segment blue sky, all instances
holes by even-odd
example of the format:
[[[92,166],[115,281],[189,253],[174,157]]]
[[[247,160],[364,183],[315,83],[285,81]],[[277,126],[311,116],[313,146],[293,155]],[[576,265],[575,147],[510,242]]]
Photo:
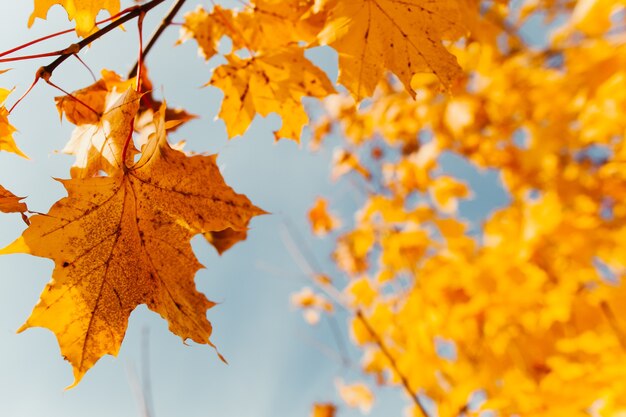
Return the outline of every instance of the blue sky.
[[[119,357],[103,357],[76,388],[69,391],[62,390],[72,382],[71,366],[61,358],[54,335],[46,329],[31,329],[19,335],[14,332],[25,321],[51,274],[54,264],[49,260],[22,255],[0,256],[0,417],[141,416],[134,392],[133,375],[142,375],[143,341],[149,342],[148,364],[154,416],[271,417],[307,416],[314,401],[337,401],[333,380],[338,376],[350,382],[359,378],[357,350],[351,349],[352,367],[346,367],[323,350],[337,351],[328,322],[311,328],[289,304],[289,295],[308,283],[285,247],[281,232],[286,217],[308,244],[324,269],[334,272],[329,256],[331,241],[319,241],[311,236],[305,216],[317,195],[329,196],[335,207],[352,214],[357,204],[349,183],[330,183],[329,174],[331,148],[315,154],[287,140],[274,144],[272,132],[280,123],[276,116],[256,120],[245,136],[227,141],[223,123],[215,120],[222,94],[215,90],[198,88],[208,80],[213,62],[206,64],[197,55],[194,42],[173,48],[179,29],[170,28],[148,60],[152,80],[171,105],[180,106],[203,117],[178,131],[172,141],[187,139],[189,149],[219,154],[218,162],[227,181],[238,193],[245,193],[257,205],[274,214],[253,219],[248,239],[220,257],[201,239],[194,240],[194,251],[206,268],[197,274],[197,287],[219,305],[208,312],[214,327],[213,341],[231,364],[223,365],[209,346],[185,346],[160,317],[141,306],[133,313]],[[54,178],[68,178],[71,157],[59,153],[70,136],[73,125],[60,121],[52,98],[60,93],[41,82],[13,113],[10,120],[20,130],[14,137],[31,160],[8,154],[0,154],[0,183],[17,194],[26,196],[31,210],[44,212],[66,193]],[[30,31],[25,28],[33,1],[5,2],[0,6],[0,51],[69,26],[62,7],[52,7],[48,21],[38,20]],[[97,74],[104,67],[124,74],[134,61],[138,44],[133,23],[125,31],[117,30],[80,55]],[[12,103],[31,83],[37,68],[50,62],[46,59],[16,64],[0,78],[0,87],[17,88],[8,101]],[[53,75],[53,81],[69,91],[88,86],[92,81],[88,72],[75,60],[69,60]],[[379,388],[377,402],[371,416],[396,416],[407,403],[396,390]],[[9,244],[25,228],[16,214],[0,216],[0,245]],[[64,48],[74,39],[71,35],[32,49],[32,53]],[[145,21],[146,34],[150,33],[168,6],[162,4]],[[317,62],[325,68],[333,68],[335,58],[327,52],[315,51]],[[341,406],[341,417],[353,417],[361,414]],[[335,320],[345,331],[346,317],[340,314]],[[350,344],[344,331],[344,343]],[[194,0],[186,10],[198,3]]]

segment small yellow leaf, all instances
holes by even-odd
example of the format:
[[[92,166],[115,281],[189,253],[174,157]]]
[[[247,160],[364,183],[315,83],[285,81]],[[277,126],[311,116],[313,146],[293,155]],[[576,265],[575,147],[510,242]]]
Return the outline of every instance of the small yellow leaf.
[[[363,383],[346,384],[341,380],[337,380],[335,384],[339,394],[343,401],[350,407],[355,408],[359,408],[362,413],[369,413],[373,405],[374,400],[374,396],[370,389]]]
[[[471,196],[471,192],[467,185],[449,176],[442,176],[433,180],[430,190],[433,199],[439,209],[446,213],[454,213],[457,208],[457,202],[459,198],[466,198]]]
[[[330,232],[340,226],[340,221],[334,216],[329,213],[327,209],[327,201],[322,198],[318,198],[308,214],[308,216],[314,235],[322,236]]]
[[[337,149],[333,154],[333,167],[331,175],[332,179],[335,180],[348,173],[355,172],[359,174],[368,180],[371,178],[371,174],[367,168],[362,165],[357,155],[343,149]]]
[[[0,151],[4,151],[14,153],[18,155],[28,159],[28,158],[17,146],[13,138],[13,135],[17,130],[9,123],[8,118],[9,114],[7,108],[3,106],[0,109]]]
[[[378,295],[377,291],[372,287],[370,280],[366,277],[362,277],[351,281],[345,291],[351,296],[352,300],[352,305],[356,306],[369,307],[373,304],[376,299]]]
[[[304,96],[321,98],[333,93],[334,89],[324,72],[306,59],[302,49],[294,46],[251,58],[243,59],[231,54],[226,56],[228,63],[217,68],[209,84],[219,88],[225,93],[219,116],[225,122],[228,136],[232,138],[245,132],[257,113],[263,116],[276,112],[282,119],[282,127],[274,133],[276,139],[287,138],[299,141],[303,126],[309,121],[301,101]]]
[[[319,322],[321,312],[331,313],[334,309],[333,305],[323,296],[314,292],[311,288],[306,287],[298,292],[291,295],[291,304],[304,310],[304,316],[307,322],[313,325]]]
[[[120,0],[103,0],[99,1],[89,0],[35,0],[34,10],[29,19],[28,26],[31,27],[34,22],[35,18],[39,18],[46,19],[49,9],[55,5],[60,5],[66,10],[69,20],[75,20],[76,24],[76,31],[79,36],[86,37],[96,30],[96,17],[101,10],[107,10],[112,17],[120,11]]]

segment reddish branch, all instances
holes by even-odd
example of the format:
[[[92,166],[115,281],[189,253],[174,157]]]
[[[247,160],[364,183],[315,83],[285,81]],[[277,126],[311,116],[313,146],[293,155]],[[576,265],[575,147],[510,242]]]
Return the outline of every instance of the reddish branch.
[[[115,15],[101,21],[104,22],[114,19],[119,18],[77,43],[72,44],[67,48],[63,50],[37,56],[23,57],[20,59],[27,59],[51,55],[59,55],[54,61],[47,65],[39,68],[35,75],[35,79],[28,89],[17,101],[10,109],[9,114],[16,107],[33,88],[40,79],[44,79],[48,84],[55,69],[71,56],[76,56],[82,49],[101,37],[132,19],[143,15],[166,0],[152,0],[145,4],[131,7],[126,9]],[[27,43],[0,54],[2,56],[50,38],[61,35],[69,31],[62,31]],[[12,60],[19,60],[19,58]]]
[[[142,53],[142,56],[145,58],[164,31],[171,23],[173,19],[182,7],[186,0],[177,0],[172,6],[171,8],[163,19],[158,27],[152,35],[145,48]],[[137,62],[129,72],[128,79],[136,75],[138,68],[139,62]]]
[[[79,51],[91,43],[114,29],[135,18],[146,13],[153,8],[165,1],[166,0],[153,0],[145,4],[128,8],[129,12],[118,19],[105,26],[101,29],[76,44]],[[55,59],[53,62],[39,69],[37,73],[38,77],[45,79],[49,79],[56,68],[64,62],[71,54],[64,54]]]

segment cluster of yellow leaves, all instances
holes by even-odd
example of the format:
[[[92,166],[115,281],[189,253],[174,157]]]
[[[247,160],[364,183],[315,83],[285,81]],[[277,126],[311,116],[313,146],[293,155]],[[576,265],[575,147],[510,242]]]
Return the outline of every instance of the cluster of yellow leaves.
[[[252,2],[239,12],[216,6],[209,12],[201,7],[186,15],[180,41],[195,38],[201,56],[208,59],[218,54],[220,40],[224,37],[231,38],[232,50],[224,55],[228,62],[216,68],[208,84],[219,88],[225,93],[220,117],[224,120],[229,137],[243,134],[257,114],[265,116],[274,111],[282,117],[282,128],[275,133],[276,139],[289,138],[298,141],[308,119],[302,104],[302,97],[322,98],[336,92],[325,73],[306,58],[304,52],[308,48],[327,44],[339,53],[340,82],[359,100],[371,96],[378,81],[385,77],[386,70],[395,73],[404,83],[408,91],[412,92],[411,80],[415,74],[423,71],[435,73],[445,88],[450,88],[462,78],[462,71],[455,58],[442,44],[442,40],[454,40],[466,34],[468,29],[461,23],[478,13],[477,3],[470,7],[460,0],[441,2],[370,0],[360,0],[356,2],[300,0],[258,0]]]
[[[334,259],[351,281],[344,291],[355,311],[360,311],[381,340],[376,339],[359,318],[353,319],[353,337],[363,350],[363,369],[391,384],[404,384],[399,373],[406,377],[408,389],[434,400],[437,416],[475,415],[490,409],[499,415],[542,416],[614,416],[626,413],[626,321],[624,275],[626,271],[626,178],[625,169],[626,49],[623,35],[610,33],[618,9],[623,11],[624,3],[582,0],[578,2],[539,2],[526,5],[525,13],[545,12],[569,18],[551,33],[552,41],[544,50],[520,47],[519,40],[478,21],[472,34],[474,41],[454,52],[469,78],[453,95],[442,95],[436,76],[412,77],[413,98],[401,81],[386,80],[379,84],[369,105],[358,107],[352,97],[333,97],[327,104],[327,115],[318,123],[316,141],[337,130],[348,139],[344,151],[360,162],[350,170],[372,190],[357,215],[354,227],[338,238]],[[470,184],[445,172],[448,156],[463,157],[478,169],[497,172],[511,200],[479,223],[463,219],[457,203],[472,196]],[[501,19],[505,10],[495,8],[489,19]],[[479,393],[487,398],[482,404],[473,399]],[[360,174],[363,168],[372,174],[369,178]],[[381,348],[381,341],[394,362]]]

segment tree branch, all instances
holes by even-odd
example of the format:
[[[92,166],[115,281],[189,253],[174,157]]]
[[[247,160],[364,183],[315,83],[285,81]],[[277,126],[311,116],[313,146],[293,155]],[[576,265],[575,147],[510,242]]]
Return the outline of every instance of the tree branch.
[[[179,11],[184,4],[186,0],[177,0],[173,5],[161,22],[157,29],[155,30],[143,51],[142,56],[144,60],[145,58],[164,31],[171,23],[173,19]],[[134,77],[137,73],[139,62],[136,62],[128,74],[128,78]]]
[[[386,347],[379,335],[375,331],[359,309],[356,309],[356,316],[366,328],[382,352],[389,361],[392,368],[400,378],[402,384],[405,390],[421,413],[425,417],[429,417],[428,413],[421,402],[417,394],[410,387],[407,377],[400,371],[394,358]]]
[[[152,0],[145,4],[129,8],[130,12],[111,23],[84,39],[77,43],[72,45],[68,50],[72,49],[72,53],[65,54],[60,56],[48,65],[40,68],[37,72],[37,77],[48,81],[49,79],[56,68],[72,55],[81,50],[92,42],[98,39],[109,32],[125,23],[142,14],[147,12],[158,5],[164,2],[166,0]]]

